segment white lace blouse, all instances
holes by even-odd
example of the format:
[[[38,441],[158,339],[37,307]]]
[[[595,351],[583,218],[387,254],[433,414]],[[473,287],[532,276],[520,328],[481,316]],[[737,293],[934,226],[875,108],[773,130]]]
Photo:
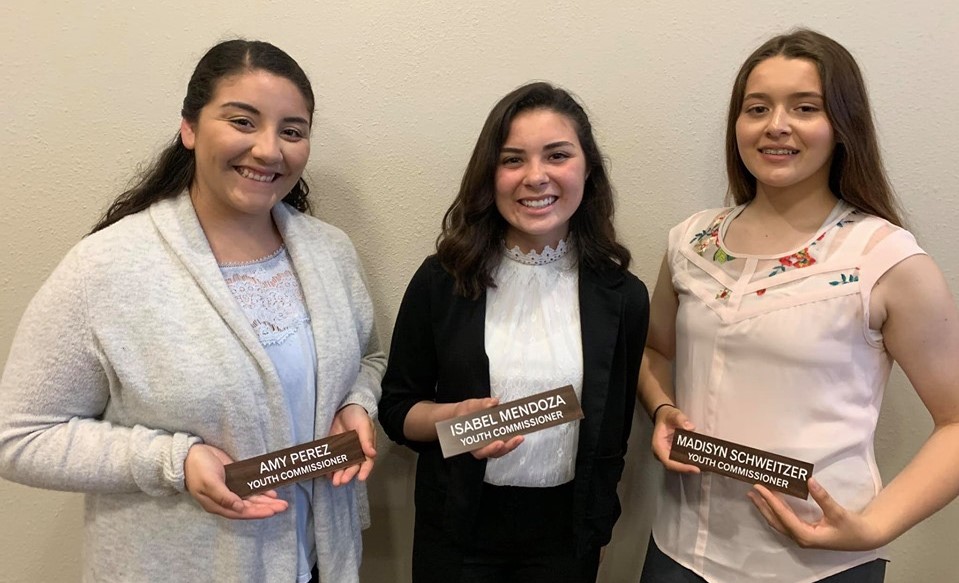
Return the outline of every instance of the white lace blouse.
[[[260,260],[237,264],[221,264],[220,269],[231,292],[245,314],[276,369],[282,384],[290,412],[295,444],[313,441],[316,392],[316,377],[315,344],[302,291],[285,247],[281,246],[276,252]],[[310,580],[312,567],[316,560],[315,542],[311,511],[312,480],[295,483],[296,513],[298,536],[298,583],[305,583]]]
[[[491,395],[505,402],[569,384],[581,399],[583,374],[582,344],[578,295],[578,273],[576,255],[571,245],[562,240],[555,251],[548,246],[542,254],[523,254],[516,248],[504,251],[504,257],[493,274],[496,287],[486,290],[485,348],[490,364]],[[574,476],[579,429],[579,420],[526,435],[524,443],[508,455],[488,461],[484,480],[489,484],[531,487],[550,487],[569,482]]]

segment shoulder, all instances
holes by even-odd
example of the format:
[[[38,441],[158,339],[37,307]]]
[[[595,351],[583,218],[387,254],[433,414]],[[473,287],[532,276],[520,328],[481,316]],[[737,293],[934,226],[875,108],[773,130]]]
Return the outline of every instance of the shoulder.
[[[694,239],[710,236],[717,232],[724,219],[739,207],[719,207],[702,210],[691,215],[670,229],[668,239],[668,244],[671,250],[680,244],[693,242]]]
[[[115,223],[80,240],[70,252],[79,266],[85,267],[84,271],[102,271],[106,273],[121,272],[131,268],[138,269],[155,263],[163,253],[163,247],[153,222],[145,210],[126,217]]]
[[[892,224],[884,219],[865,213],[857,211],[849,215],[851,230],[849,237],[855,239],[853,235],[857,230],[862,231],[858,238],[865,241],[864,245],[860,242],[862,259],[860,269],[867,281],[871,280],[873,284],[889,270],[907,258],[916,255],[925,255],[925,251],[919,245],[914,235],[906,229]]]
[[[316,217],[296,210],[283,203],[282,206],[285,213],[277,213],[277,219],[286,225],[290,236],[306,239],[311,239],[329,244],[334,251],[351,255],[356,253],[354,246],[348,235],[342,230]]]
[[[412,277],[409,285],[410,289],[427,290],[436,290],[452,292],[454,282],[454,278],[442,265],[437,255],[433,254],[425,258]]]
[[[593,283],[616,291],[623,294],[628,303],[639,306],[648,306],[649,299],[648,290],[644,282],[631,272],[625,269],[612,268],[608,267],[596,268],[581,264],[580,269],[580,276],[585,283]]]
[[[647,287],[643,281],[633,273],[628,271],[623,271],[623,289],[628,301],[632,303],[648,305],[649,301],[649,295]]]

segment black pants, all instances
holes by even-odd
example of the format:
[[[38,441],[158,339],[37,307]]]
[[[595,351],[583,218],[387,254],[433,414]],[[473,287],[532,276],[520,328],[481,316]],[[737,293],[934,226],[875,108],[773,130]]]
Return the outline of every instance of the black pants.
[[[572,523],[573,485],[569,483],[553,488],[527,488],[484,485],[478,520],[470,540],[463,545],[453,542],[443,525],[418,517],[414,538],[413,563],[413,583],[595,583],[598,566],[599,548],[583,556],[577,556]]]
[[[661,551],[655,543],[652,537],[650,537],[643,571],[641,576],[640,583],[706,583],[705,579],[675,561]],[[882,583],[884,579],[886,561],[878,559],[873,561],[851,568],[821,580],[819,583]]]

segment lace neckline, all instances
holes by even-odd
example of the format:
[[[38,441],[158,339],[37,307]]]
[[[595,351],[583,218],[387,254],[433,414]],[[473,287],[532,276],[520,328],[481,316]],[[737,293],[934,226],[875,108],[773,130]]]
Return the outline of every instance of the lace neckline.
[[[571,246],[567,244],[566,240],[562,238],[557,245],[555,250],[548,245],[544,247],[542,252],[531,251],[523,254],[518,245],[511,248],[506,247],[506,241],[503,242],[504,252],[505,256],[512,260],[525,265],[545,265],[556,262],[564,257],[570,252]]]
[[[218,267],[235,267],[251,265],[266,262],[279,256],[285,251],[285,244],[281,244],[275,251],[264,257],[247,261],[235,262],[226,262],[218,263]]]

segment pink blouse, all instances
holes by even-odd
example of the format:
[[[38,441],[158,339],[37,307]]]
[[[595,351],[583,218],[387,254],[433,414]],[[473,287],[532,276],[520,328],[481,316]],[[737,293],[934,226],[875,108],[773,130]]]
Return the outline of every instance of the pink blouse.
[[[670,231],[667,257],[679,303],[676,325],[675,387],[677,405],[690,417],[698,432],[813,463],[815,477],[841,505],[859,511],[874,498],[883,485],[874,459],[873,438],[883,393],[893,360],[883,347],[881,333],[868,327],[870,293],[877,280],[890,268],[911,255],[924,253],[910,233],[840,201],[816,234],[796,251],[783,255],[738,255],[723,246],[723,233],[743,207],[699,212]],[[883,549],[863,553],[803,549],[768,526],[746,495],[751,485],[711,473],[684,475],[668,472],[653,533],[658,546],[672,558],[711,582],[739,583],[743,581],[811,582],[883,556]],[[786,501],[804,520],[815,521],[822,515],[816,502],[785,496]]]

